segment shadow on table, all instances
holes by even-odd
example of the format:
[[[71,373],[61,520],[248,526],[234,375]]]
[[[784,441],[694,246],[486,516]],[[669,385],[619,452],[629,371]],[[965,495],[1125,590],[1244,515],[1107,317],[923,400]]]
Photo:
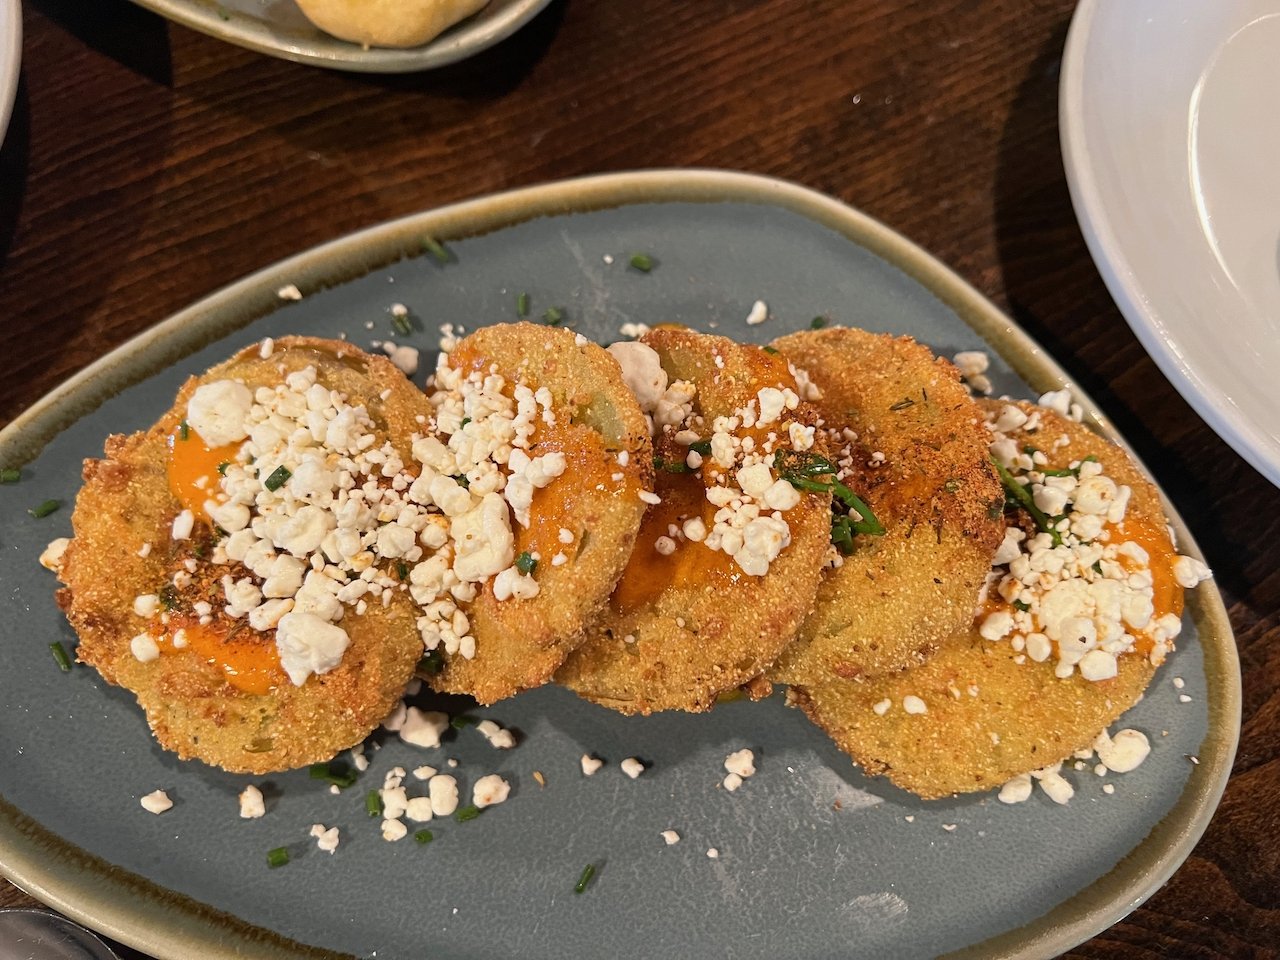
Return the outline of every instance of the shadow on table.
[[[3,139],[0,149],[0,196],[0,268],[6,262],[20,216],[26,191],[30,149],[30,110],[25,77],[20,77],[7,130],[0,134]]]
[[[1128,329],[1094,265],[1074,213],[1064,171],[1057,125],[1043,122],[1057,113],[1059,71],[1067,27],[1065,19],[1036,59],[1020,87],[1002,137],[995,185],[997,243],[1009,305],[1016,320],[1092,395],[1160,481],[1163,488],[1206,549],[1220,586],[1234,598],[1246,599],[1249,580],[1245,570],[1252,552],[1237,531],[1251,530],[1249,517],[1268,516],[1280,511],[1280,494],[1210,431],[1171,386]],[[1204,491],[1248,491],[1245,495],[1210,502]],[[1107,344],[1121,344],[1117,352],[1100,353],[1097,342],[1105,332]]]
[[[27,0],[30,6],[44,15],[92,49],[120,63],[137,74],[166,87],[172,87],[173,77],[167,22],[162,17],[124,0],[94,0],[91,4],[78,0]]]

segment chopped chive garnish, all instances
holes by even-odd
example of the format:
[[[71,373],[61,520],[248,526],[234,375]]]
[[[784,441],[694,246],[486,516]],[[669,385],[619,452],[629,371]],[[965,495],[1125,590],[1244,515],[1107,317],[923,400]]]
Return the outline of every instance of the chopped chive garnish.
[[[217,469],[219,475],[225,476],[227,470],[230,465],[230,461],[224,461],[218,464]]]
[[[630,257],[629,263],[631,267],[639,271],[646,273],[650,272],[656,264],[650,255],[642,253],[637,253]]]
[[[832,486],[833,497],[840,501],[848,508],[859,515],[862,519],[852,521],[852,527],[855,532],[873,536],[881,536],[887,532],[864,501],[845,485],[837,481],[833,481]]]
[[[914,399],[909,398],[905,398],[893,404],[892,404],[889,409],[895,412],[908,408],[914,405],[915,403]]]
[[[60,508],[60,501],[53,499],[47,499],[34,508],[28,509],[28,513],[35,518],[43,518],[48,516]]]
[[[665,472],[675,474],[681,474],[690,472],[690,469],[684,460],[669,460],[655,456],[652,461],[655,469]]]
[[[397,576],[400,581],[403,581],[407,579],[409,575],[409,569],[406,563],[399,561],[396,565],[396,570]]]
[[[1075,472],[1069,469],[1041,469],[1040,473],[1047,477],[1071,477],[1076,475]]]
[[[519,554],[515,562],[515,565],[520,573],[525,575],[532,574],[536,569],[538,565],[538,560],[534,558],[530,552],[524,551]]]
[[[414,839],[418,844],[423,845],[430,843],[433,839],[433,835],[431,831],[427,829],[424,829],[414,832]]]
[[[558,325],[564,320],[564,314],[562,310],[555,307],[551,307],[546,310],[542,316],[543,321],[550,325]]]
[[[292,473],[285,466],[281,465],[274,470],[267,478],[264,482],[264,487],[269,491],[276,491],[287,482]]]
[[[707,439],[696,441],[690,445],[689,449],[703,456],[711,455],[711,441]]]
[[[474,805],[468,805],[457,810],[455,814],[455,819],[459,822],[466,822],[477,818],[482,813],[481,808]]]
[[[311,764],[309,770],[311,779],[320,779],[344,789],[354,784],[357,779],[357,774],[354,770],[342,769],[335,769],[328,763]]]
[[[771,355],[779,355],[779,351],[777,349],[770,346],[762,347],[763,351]]]
[[[823,316],[818,316],[811,319],[810,328],[814,330],[821,329],[826,326],[829,321],[827,317]]]
[[[1026,444],[1023,448],[1023,452],[1029,455],[1033,455],[1040,451],[1035,446],[1030,444]]]
[[[188,423],[184,418],[179,425],[178,434],[179,440],[184,441],[189,440],[190,432]]]
[[[382,799],[379,791],[375,789],[368,792],[365,797],[365,806],[366,812],[370,818],[377,818],[382,815],[384,808]]]
[[[530,298],[528,292],[520,292],[516,298],[516,312],[518,318],[523,318],[528,316],[530,305]]]
[[[780,450],[774,456],[774,466],[780,477],[798,490],[817,493],[830,492],[833,496],[832,506],[833,514],[831,541],[844,552],[852,552],[854,533],[875,536],[883,535],[886,531],[863,500],[847,486],[835,479],[825,480],[815,479],[821,476],[834,476],[837,467],[829,460],[817,454]]]
[[[472,421],[472,417],[465,417],[461,420],[459,429],[464,428]]]
[[[417,666],[417,671],[432,676],[439,674],[442,670],[444,666],[443,656],[439,650],[432,650],[424,655],[420,660]]]
[[[10,484],[19,482],[21,474],[19,469],[13,468],[7,468],[0,471],[0,483]]]
[[[1029,612],[1031,608],[1030,604],[1023,601],[1014,599],[1012,602],[1012,606],[1023,612]]]
[[[391,323],[396,332],[402,336],[407,336],[411,334],[413,330],[412,325],[407,315],[392,314]]]
[[[455,729],[460,730],[478,723],[478,721],[475,717],[467,715],[457,715],[451,722],[451,726]]]
[[[1092,564],[1092,568],[1097,574],[1102,575],[1103,573],[1103,568],[1099,559]]]
[[[231,17],[230,13],[225,9],[225,8],[219,7],[217,10],[217,14],[221,20],[226,21],[230,21]]]
[[[309,766],[309,775],[311,779],[319,779],[326,780],[330,775],[330,769],[327,762],[315,763]]]
[[[446,263],[451,259],[451,255],[444,245],[430,236],[422,237],[422,247],[424,251],[430,253],[439,263]]]
[[[1031,494],[1012,475],[1002,464],[992,458],[994,464],[1008,497],[1018,506],[1025,510],[1032,518],[1039,530],[1050,534],[1054,547],[1062,544],[1061,534],[1054,528],[1050,520],[1035,504]]]
[[[580,894],[584,892],[594,876],[596,869],[594,864],[587,864],[574,887],[575,894]]]
[[[267,863],[270,868],[277,868],[285,865],[289,863],[290,857],[289,850],[285,847],[278,847],[267,852]]]
[[[72,668],[72,663],[68,654],[60,642],[56,641],[49,645],[51,652],[61,671],[65,673],[70,672]]]

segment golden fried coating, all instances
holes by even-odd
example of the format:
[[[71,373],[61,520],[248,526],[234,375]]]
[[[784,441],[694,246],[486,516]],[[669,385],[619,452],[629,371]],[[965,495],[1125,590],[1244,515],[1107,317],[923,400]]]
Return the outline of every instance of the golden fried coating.
[[[684,466],[688,449],[668,428],[655,442],[655,457],[668,466],[657,473],[655,491],[662,501],[648,510],[634,551],[609,605],[586,642],[576,650],[556,676],[557,681],[587,699],[631,715],[669,709],[710,710],[718,694],[747,682],[772,663],[811,607],[820,569],[830,551],[830,495],[806,492],[785,514],[791,540],[761,576],[747,575],[730,555],[687,540],[665,556],[656,545],[686,518],[702,518],[710,531],[716,509],[705,496],[719,469],[709,455],[698,472],[669,472]],[[766,387],[796,387],[784,360],[759,348],[684,330],[659,328],[641,339],[656,352],[670,380],[694,384],[693,413],[701,418],[700,436],[709,437],[715,417],[731,417]],[[777,436],[778,449],[790,449],[787,424],[813,425],[815,413],[802,403],[766,429]]]
[[[790,690],[790,698],[868,773],[883,774],[899,786],[927,798],[995,788],[1016,776],[1051,765],[1090,745],[1096,736],[1139,699],[1156,670],[1146,655],[1131,653],[1118,656],[1118,675],[1110,680],[1088,681],[1077,672],[1065,680],[1055,677],[1053,658],[1038,663],[1014,650],[1010,643],[985,641],[971,628],[959,631],[925,664],[861,684],[835,680]],[[1166,568],[1173,555],[1157,490],[1122,450],[1079,424],[1027,403],[1018,404],[1027,415],[1038,410],[1042,425],[1037,433],[1010,432],[1020,443],[1032,442],[1049,457],[1049,467],[1061,469],[1092,454],[1099,459],[1107,476],[1132,489],[1125,526],[1155,531],[1163,539],[1161,558],[1152,568],[1157,577],[1157,610],[1181,611],[1181,591]],[[901,707],[906,696],[917,696],[927,705],[927,714],[907,714]],[[880,717],[871,707],[887,699],[891,707]],[[981,401],[988,410],[999,410],[1002,401]],[[1065,435],[1069,445],[1055,448],[1054,442]]]
[[[494,367],[512,390],[517,382],[535,391],[545,387],[552,395],[555,424],[538,423],[529,456],[561,451],[569,462],[565,473],[534,495],[528,528],[517,527],[515,550],[540,556],[536,571],[539,593],[533,598],[496,601],[492,582],[472,602],[461,604],[476,640],[476,657],[449,656],[439,673],[422,675],[437,691],[469,694],[485,705],[546,682],[584,636],[584,628],[602,610],[632,550],[646,506],[638,495],[652,483],[652,449],[643,413],[621,376],[617,361],[595,343],[579,342],[572,331],[526,323],[483,327],[459,343],[448,358],[455,369],[487,371]],[[566,562],[554,564],[556,554],[564,554]]]
[[[979,409],[961,384],[955,367],[913,340],[839,327],[791,334],[774,344],[824,392],[817,405],[828,429],[856,432],[846,484],[861,496],[887,531],[882,536],[857,536],[855,551],[838,568],[825,571],[814,610],[769,677],[791,684],[819,683],[828,678],[871,679],[924,661],[943,640],[970,622],[980,590],[1003,532],[1001,487],[988,456],[988,438]],[[832,439],[833,449],[845,440]]]
[[[295,687],[281,669],[272,631],[258,632],[224,614],[220,577],[246,575],[241,564],[211,562],[216,536],[206,520],[198,520],[189,540],[171,538],[171,526],[184,505],[177,491],[189,488],[188,478],[170,464],[207,461],[207,469],[186,467],[187,472],[214,473],[220,452],[208,450],[183,421],[188,400],[200,384],[235,378],[252,387],[275,386],[289,373],[314,365],[319,382],[367,406],[380,439],[389,439],[407,457],[416,416],[427,413],[425,399],[391,363],[339,342],[290,337],[277,340],[270,359],[261,358],[257,344],[183,386],[173,407],[147,432],[107,438],[105,459],[84,462],[84,483],[73,513],[74,535],[58,573],[66,586],[58,598],[80,638],[77,658],[94,666],[106,679],[135,693],[160,744],[184,758],[196,758],[233,772],[268,773],[322,761],[363,739],[390,711],[411,677],[422,650],[411,602],[399,593],[388,608],[373,603],[363,615],[349,609],[342,622],[351,642],[339,667]],[[160,638],[160,657],[143,663],[131,651],[131,638],[149,632]],[[147,615],[134,612],[135,597],[158,595],[161,608]],[[196,602],[210,603],[210,622],[201,625]],[[171,639],[182,628],[189,645],[177,649]]]

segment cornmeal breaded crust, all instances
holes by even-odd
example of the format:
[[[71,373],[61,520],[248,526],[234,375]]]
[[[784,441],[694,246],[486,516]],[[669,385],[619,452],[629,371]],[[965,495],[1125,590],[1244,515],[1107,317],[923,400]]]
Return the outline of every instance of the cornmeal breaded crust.
[[[483,327],[459,343],[448,359],[456,369],[499,372],[512,389],[517,381],[535,391],[544,387],[552,393],[555,425],[541,423],[534,433],[530,456],[561,450],[569,461],[565,473],[534,495],[528,529],[516,527],[516,552],[538,553],[537,597],[497,601],[490,582],[471,603],[459,604],[469,618],[476,645],[475,659],[449,655],[440,673],[423,676],[438,691],[469,694],[485,705],[545,683],[584,637],[584,629],[603,608],[632,550],[645,508],[638,494],[652,485],[652,449],[645,420],[636,400],[623,381],[618,364],[600,345],[579,340],[572,331],[526,323]],[[565,562],[555,564],[556,554],[564,554]]]
[[[1038,663],[1017,652],[1009,642],[984,640],[971,628],[958,631],[924,665],[860,684],[835,680],[790,690],[790,698],[868,773],[886,775],[894,784],[927,798],[992,789],[1016,776],[1057,763],[1085,746],[1140,698],[1156,671],[1148,657],[1135,652],[1119,656],[1117,677],[1093,682],[1076,673],[1063,680],[1055,676],[1053,658]],[[1132,488],[1125,523],[1136,521],[1163,534],[1166,523],[1156,489],[1122,450],[1081,425],[1028,403],[1017,404],[1026,414],[1038,413],[1042,425],[1036,433],[1008,432],[1020,442],[1031,441],[1049,457],[1048,467],[1061,469],[1092,454],[1097,457],[1108,477]],[[919,697],[927,706],[927,714],[908,714],[901,707],[906,696]],[[891,707],[880,717],[871,707],[886,699]],[[987,410],[998,411],[1006,402],[980,401]],[[1053,446],[1062,436],[1070,441],[1064,446]]]
[[[819,571],[830,550],[830,495],[808,492],[785,515],[792,539],[761,576],[746,575],[727,554],[687,541],[666,557],[657,552],[656,542],[681,515],[710,516],[702,474],[663,472],[657,473],[655,492],[664,502],[651,507],[617,591],[586,642],[576,650],[556,676],[557,681],[587,699],[630,715],[670,709],[701,711],[711,708],[718,694],[751,680],[773,662],[811,608]],[[755,398],[761,387],[796,386],[783,358],[722,338],[666,327],[645,335],[641,341],[656,351],[671,381],[687,380],[696,386],[692,409],[702,417],[706,437],[716,416],[730,416]],[[775,425],[780,448],[788,450],[787,423],[814,424],[815,411],[803,403]],[[656,456],[683,465],[688,449],[665,433],[655,443]]]
[[[363,739],[387,714],[403,692],[423,649],[408,596],[398,593],[387,608],[372,603],[363,616],[350,609],[341,622],[351,641],[339,667],[296,687],[282,674],[269,692],[254,695],[232,685],[223,669],[208,662],[209,647],[167,648],[159,658],[143,663],[131,652],[130,639],[157,626],[157,617],[134,613],[134,600],[141,595],[162,595],[170,621],[197,627],[191,604],[202,599],[212,604],[214,629],[230,635],[234,643],[274,651],[274,631],[260,633],[222,614],[221,575],[245,576],[244,568],[234,562],[216,566],[207,559],[216,538],[207,523],[198,521],[190,539],[172,540],[169,531],[182,508],[168,482],[169,444],[184,417],[187,401],[199,385],[222,379],[239,379],[251,387],[276,385],[288,373],[314,365],[320,382],[367,406],[380,439],[390,439],[407,459],[416,416],[428,412],[424,398],[391,363],[339,342],[293,337],[276,340],[273,355],[263,360],[256,344],[183,386],[173,407],[147,432],[107,438],[105,459],[85,461],[84,482],[72,517],[74,534],[58,572],[65,585],[58,598],[80,638],[77,658],[95,667],[106,680],[134,691],[160,744],[183,758],[196,758],[233,772],[266,773],[322,761]],[[172,588],[173,575],[190,561],[196,567],[186,588]],[[140,556],[141,545],[150,544],[150,552]]]
[[[989,439],[978,408],[960,382],[956,368],[913,340],[839,327],[788,335],[774,344],[824,392],[817,404],[826,427],[856,432],[846,484],[862,497],[885,528],[884,536],[858,536],[854,553],[824,574],[814,610],[769,676],[791,684],[819,683],[828,678],[872,679],[924,661],[943,640],[970,622],[979,592],[1003,533],[1001,486],[987,454]]]

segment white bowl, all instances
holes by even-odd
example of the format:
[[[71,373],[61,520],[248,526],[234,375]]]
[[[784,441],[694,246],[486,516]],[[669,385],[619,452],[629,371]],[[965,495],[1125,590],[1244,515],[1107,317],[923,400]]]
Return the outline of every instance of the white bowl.
[[[1137,336],[1176,388],[1221,437],[1273,483],[1280,485],[1280,113],[1274,104],[1280,81],[1280,0],[1082,0],[1074,16],[1064,56],[1060,93],[1062,147],[1072,198],[1089,248],[1108,287]]]

